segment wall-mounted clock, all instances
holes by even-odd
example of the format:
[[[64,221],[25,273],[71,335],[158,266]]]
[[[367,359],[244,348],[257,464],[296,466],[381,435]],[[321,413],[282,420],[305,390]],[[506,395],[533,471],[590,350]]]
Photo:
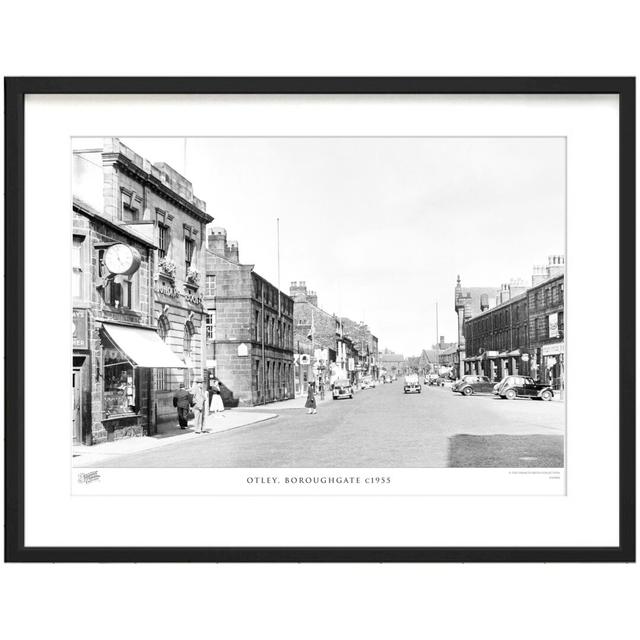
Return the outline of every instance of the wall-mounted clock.
[[[127,245],[120,243],[116,243],[108,248],[105,252],[103,259],[105,265],[111,273],[121,275],[131,275],[137,271],[141,262],[141,255],[136,249]]]

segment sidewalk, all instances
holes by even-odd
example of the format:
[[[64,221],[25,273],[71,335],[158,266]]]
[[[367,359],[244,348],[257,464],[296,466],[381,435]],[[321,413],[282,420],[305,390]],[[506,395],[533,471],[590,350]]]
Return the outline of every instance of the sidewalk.
[[[293,399],[268,403],[264,405],[258,405],[251,407],[246,407],[234,409],[234,411],[248,412],[250,411],[263,410],[276,411],[287,409],[303,409],[307,398],[306,393]],[[321,400],[319,395],[316,395],[316,403],[319,404],[326,402],[331,399],[331,391],[327,389],[324,400]]]
[[[158,435],[150,436],[124,438],[116,441],[97,444],[92,446],[78,445],[73,447],[72,466],[99,466],[101,461],[124,455],[199,438],[201,434],[195,433],[191,422],[189,428],[185,431],[173,424],[158,426]],[[206,428],[209,433],[221,432],[265,421],[277,417],[275,412],[260,412],[246,413],[242,410],[235,409],[216,414],[211,414],[207,417]]]

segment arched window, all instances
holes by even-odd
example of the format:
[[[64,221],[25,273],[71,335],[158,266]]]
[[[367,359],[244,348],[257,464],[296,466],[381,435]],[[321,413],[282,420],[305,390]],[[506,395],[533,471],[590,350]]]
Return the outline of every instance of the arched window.
[[[166,314],[161,314],[158,319],[158,326],[157,331],[159,335],[163,342],[166,342],[170,329],[170,324]]]
[[[184,382],[187,388],[191,387],[192,379],[192,372],[195,370],[191,358],[192,354],[192,348],[193,336],[195,333],[195,327],[191,321],[187,321],[185,324],[183,342],[183,357],[187,367],[184,371]]]
[[[155,386],[156,390],[165,390],[169,388],[169,370],[162,368],[157,368],[155,371]],[[166,342],[170,329],[170,323],[166,315],[163,314],[158,317],[158,323],[157,332],[163,342]]]

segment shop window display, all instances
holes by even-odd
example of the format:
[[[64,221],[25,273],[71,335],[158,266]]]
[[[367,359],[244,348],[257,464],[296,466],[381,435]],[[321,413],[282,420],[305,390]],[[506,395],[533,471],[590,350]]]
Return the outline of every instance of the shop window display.
[[[121,351],[114,348],[105,348],[103,352],[104,356],[104,372],[103,376],[104,382],[103,396],[105,417],[135,414],[136,396],[134,368]]]

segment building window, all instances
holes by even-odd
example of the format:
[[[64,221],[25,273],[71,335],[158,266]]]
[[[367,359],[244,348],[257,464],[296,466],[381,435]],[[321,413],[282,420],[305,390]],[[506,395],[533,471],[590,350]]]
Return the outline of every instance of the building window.
[[[163,224],[158,224],[158,257],[161,259],[165,258],[167,254],[169,246],[169,234],[170,232],[169,227]]]
[[[564,327],[564,312],[562,311],[558,313],[558,328],[561,333],[561,337],[563,337]]]
[[[168,371],[164,368],[156,368],[156,374],[155,383],[156,390],[164,390],[168,389]],[[162,341],[166,343],[167,338],[170,330],[170,324],[168,318],[163,314],[158,319],[158,325],[157,332]]]
[[[185,325],[183,340],[183,355],[184,361],[187,367],[184,371],[184,383],[187,388],[191,387],[193,365],[191,360],[193,336],[195,332],[194,324],[189,320]]]
[[[74,298],[84,298],[82,256],[82,249],[84,237],[80,236],[74,236],[73,239],[72,266],[72,293]]]
[[[206,340],[210,341],[215,341],[215,311],[210,311],[212,312],[206,314],[205,319]]]
[[[207,274],[205,280],[205,297],[215,297],[216,293],[216,276],[214,275]]]
[[[135,289],[134,285],[137,280],[137,272],[134,277],[128,278],[121,276],[117,276],[106,281],[102,291],[104,302],[108,305],[117,308],[134,309],[136,306],[134,299]]]
[[[260,339],[259,336],[260,335],[259,330],[259,323],[260,313],[257,309],[254,313],[254,320],[253,337],[254,341],[258,341]]]
[[[121,219],[126,222],[134,222],[139,220],[139,210],[135,192],[123,188],[121,191]]]
[[[185,264],[187,271],[191,266],[193,258],[195,244],[193,240],[189,238],[185,238],[184,243],[185,260]]]

